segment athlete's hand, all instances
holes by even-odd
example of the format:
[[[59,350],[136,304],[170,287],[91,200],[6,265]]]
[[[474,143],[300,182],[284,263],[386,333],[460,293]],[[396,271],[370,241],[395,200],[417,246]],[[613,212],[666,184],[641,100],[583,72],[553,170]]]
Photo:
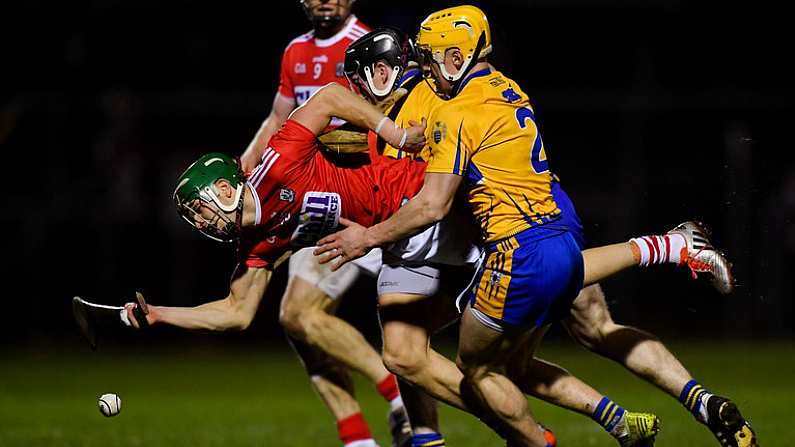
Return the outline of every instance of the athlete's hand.
[[[135,329],[141,329],[141,328],[133,311],[138,307],[138,303],[126,303],[124,307],[127,313],[127,316],[129,321]],[[158,314],[155,306],[147,305],[148,312],[146,315],[147,322],[151,325],[156,322],[158,318]]]
[[[367,228],[357,223],[341,217],[339,223],[347,228],[325,237],[318,242],[318,247],[314,252],[315,256],[320,256],[319,262],[323,265],[336,259],[330,270],[335,271],[348,262],[361,257],[365,255],[371,247],[367,247],[366,236],[366,232]]]
[[[240,157],[241,169],[247,177],[259,163],[261,161],[259,156],[253,151],[247,151]]]
[[[423,117],[419,123],[412,120],[408,121],[411,127],[407,128],[407,136],[405,145],[401,149],[407,152],[414,153],[419,152],[426,145],[425,133],[427,122],[426,118]]]

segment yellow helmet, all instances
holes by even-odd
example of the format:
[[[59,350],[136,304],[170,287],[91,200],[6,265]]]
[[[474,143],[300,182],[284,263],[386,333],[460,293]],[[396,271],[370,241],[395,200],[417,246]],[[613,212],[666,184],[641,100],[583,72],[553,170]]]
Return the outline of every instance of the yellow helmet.
[[[432,60],[438,64],[444,77],[451,82],[458,81],[478,59],[491,52],[491,38],[489,25],[486,17],[482,10],[472,5],[462,5],[441,10],[430,14],[421,24],[417,40],[418,47],[424,53],[431,56]],[[449,74],[444,67],[444,56],[447,49],[456,47],[466,56],[464,63],[460,70],[454,75]]]

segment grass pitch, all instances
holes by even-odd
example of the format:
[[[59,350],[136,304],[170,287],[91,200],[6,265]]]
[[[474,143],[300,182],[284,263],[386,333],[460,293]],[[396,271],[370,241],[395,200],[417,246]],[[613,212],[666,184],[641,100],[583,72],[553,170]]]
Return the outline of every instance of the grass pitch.
[[[86,349],[56,350],[29,349],[4,352],[0,377],[0,446],[285,446],[340,446],[333,421],[310,387],[297,359],[287,350],[213,345],[202,350],[169,348],[146,352],[140,350],[124,353],[117,347],[93,353]],[[754,425],[763,446],[789,446],[794,430],[790,411],[795,400],[795,348],[791,342],[727,343],[676,343],[670,346],[695,376],[710,389],[733,398]],[[657,446],[716,446],[718,442],[675,401],[615,365],[568,343],[543,345],[541,356],[563,365],[626,408],[657,413],[663,422]],[[530,403],[537,418],[556,432],[560,446],[614,446],[614,441],[590,420],[534,400]],[[448,446],[496,446],[504,444],[477,420],[461,412],[442,406],[439,412]],[[390,445],[386,424],[387,405],[367,382],[357,379],[357,393],[375,437],[382,446]],[[118,393],[122,399],[122,414],[105,419],[97,409],[97,397],[106,392]]]

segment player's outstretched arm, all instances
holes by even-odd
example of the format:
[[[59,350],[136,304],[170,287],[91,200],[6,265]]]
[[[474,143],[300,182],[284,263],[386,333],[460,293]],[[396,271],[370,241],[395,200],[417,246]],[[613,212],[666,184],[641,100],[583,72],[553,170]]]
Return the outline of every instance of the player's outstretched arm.
[[[186,307],[148,306],[149,310],[147,317],[149,324],[163,323],[187,329],[202,329],[215,331],[236,330],[244,330],[249,326],[255,315],[273,271],[262,268],[251,268],[241,264],[235,271],[230,287],[230,293],[226,298],[193,307]],[[134,326],[138,326],[132,312],[136,305],[130,302],[126,306],[129,320]]]
[[[425,119],[409,128],[401,128],[374,106],[348,89],[336,83],[332,83],[321,88],[305,103],[294,111],[289,117],[311,131],[316,135],[320,135],[329,124],[332,117],[338,117],[356,126],[373,130],[393,147],[411,149],[421,149],[425,144]]]
[[[268,116],[264,121],[251,142],[241,157],[241,166],[244,172],[249,172],[255,168],[259,163],[269,140],[283,124],[287,119],[290,113],[295,109],[296,105],[295,99],[284,96],[277,92],[274,99],[271,111]]]

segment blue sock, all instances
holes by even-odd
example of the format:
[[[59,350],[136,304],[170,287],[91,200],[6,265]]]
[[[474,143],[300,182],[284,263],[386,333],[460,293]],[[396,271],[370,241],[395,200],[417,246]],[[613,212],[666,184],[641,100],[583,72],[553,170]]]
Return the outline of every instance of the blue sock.
[[[603,397],[592,414],[592,419],[601,425],[609,434],[613,430],[624,414],[625,410],[607,397]]]
[[[445,442],[443,437],[438,433],[430,433],[428,434],[416,434],[412,436],[412,447],[441,447],[445,446]]]
[[[695,380],[690,380],[684,387],[679,397],[679,401],[697,418],[701,418],[702,396],[709,392]]]

